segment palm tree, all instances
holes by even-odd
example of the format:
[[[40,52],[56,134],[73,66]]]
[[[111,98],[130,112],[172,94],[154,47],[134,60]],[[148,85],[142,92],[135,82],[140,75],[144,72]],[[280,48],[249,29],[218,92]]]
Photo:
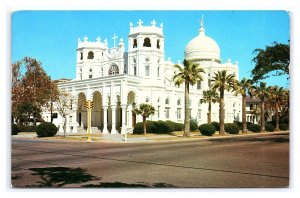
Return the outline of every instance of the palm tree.
[[[261,113],[260,120],[261,128],[261,132],[264,132],[265,130],[265,101],[268,96],[268,92],[269,92],[268,88],[265,82],[260,82],[260,86],[252,86],[252,91],[254,96],[259,97],[261,101],[260,104]]]
[[[208,103],[208,110],[207,123],[210,124],[211,124],[211,108],[212,102],[215,103],[219,101],[219,96],[215,89],[209,89],[211,90],[207,90],[203,91],[203,98],[201,102]]]
[[[242,96],[242,132],[245,133],[247,132],[246,113],[246,101],[247,93],[251,92],[251,90],[252,84],[250,79],[243,78],[240,82],[237,82],[237,85],[236,94],[241,94]]]
[[[285,96],[285,91],[283,87],[273,86],[271,87],[270,85],[269,89],[270,93],[269,91],[270,96],[269,94],[270,102],[271,100],[275,107],[275,121],[276,119],[275,130],[278,131],[279,131],[279,109],[282,105],[283,100],[284,102]]]
[[[220,100],[219,104],[220,106],[219,114],[220,130],[220,134],[224,134],[225,133],[224,126],[225,113],[224,106],[224,94],[225,90],[228,91],[235,90],[236,86],[236,79],[234,74],[227,74],[226,70],[218,71],[218,72],[213,74],[215,75],[211,81],[213,83],[212,86],[213,89],[218,89],[220,94]]]
[[[142,104],[140,104],[139,107],[134,109],[133,111],[138,115],[142,115],[143,119],[143,126],[144,130],[144,134],[145,136],[147,132],[146,125],[146,118],[155,113],[155,109],[152,105],[144,103]]]
[[[193,64],[195,63],[185,60],[183,61],[184,68],[177,64],[173,66],[179,70],[179,72],[173,76],[173,80],[177,86],[181,85],[183,82],[185,85],[185,111],[184,128],[184,132],[183,137],[189,137],[190,135],[190,113],[189,94],[189,84],[194,85],[198,80],[203,81],[202,73],[205,73],[203,69],[197,64]]]

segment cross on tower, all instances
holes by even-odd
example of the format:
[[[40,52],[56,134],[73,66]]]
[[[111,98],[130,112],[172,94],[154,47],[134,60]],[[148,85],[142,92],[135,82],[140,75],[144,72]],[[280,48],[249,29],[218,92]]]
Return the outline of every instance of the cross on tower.
[[[96,39],[97,42],[100,42],[101,40],[102,39],[98,36]]]
[[[140,20],[142,19],[139,19],[138,24],[140,26],[142,26],[143,22],[143,21]]]
[[[118,38],[114,32],[114,36],[112,38],[114,41],[114,46],[115,48],[115,43],[117,38]]]
[[[154,20],[152,20],[151,25],[154,26],[156,25],[156,21]]]
[[[85,41],[89,40],[88,39],[85,35],[84,40]]]

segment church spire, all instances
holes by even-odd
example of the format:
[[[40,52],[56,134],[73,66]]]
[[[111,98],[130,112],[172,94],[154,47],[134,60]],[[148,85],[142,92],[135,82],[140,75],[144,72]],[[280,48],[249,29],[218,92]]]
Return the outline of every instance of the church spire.
[[[201,35],[205,35],[204,23],[203,14],[202,17],[200,21],[200,25],[199,34]]]

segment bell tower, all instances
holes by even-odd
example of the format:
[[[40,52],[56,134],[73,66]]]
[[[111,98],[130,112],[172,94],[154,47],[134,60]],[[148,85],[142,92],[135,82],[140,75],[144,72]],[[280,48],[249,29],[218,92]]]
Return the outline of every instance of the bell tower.
[[[155,81],[159,80],[163,81],[164,71],[164,46],[163,23],[158,28],[154,19],[149,26],[143,25],[143,21],[139,20],[136,27],[130,21],[130,30],[128,44],[128,74],[141,77],[147,82],[147,78],[152,81],[155,80]]]

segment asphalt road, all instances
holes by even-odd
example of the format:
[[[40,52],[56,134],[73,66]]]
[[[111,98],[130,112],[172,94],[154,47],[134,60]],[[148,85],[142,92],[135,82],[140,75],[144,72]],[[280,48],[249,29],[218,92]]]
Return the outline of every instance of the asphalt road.
[[[274,187],[289,187],[289,134],[275,134],[273,135],[262,135],[247,137],[238,137],[226,139],[217,139],[160,143],[118,144],[73,142],[25,140],[12,140],[11,175],[11,182],[13,187],[84,187],[109,188],[120,187],[133,188],[164,187],[171,188],[175,187],[204,188],[210,187],[225,188],[232,188],[245,187],[249,188]]]

